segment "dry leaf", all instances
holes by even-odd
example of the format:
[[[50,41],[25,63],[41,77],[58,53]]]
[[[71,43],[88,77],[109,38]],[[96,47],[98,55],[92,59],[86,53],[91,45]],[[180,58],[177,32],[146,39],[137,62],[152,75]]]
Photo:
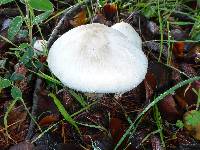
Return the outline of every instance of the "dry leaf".
[[[117,5],[108,3],[109,4],[104,5],[103,9],[103,13],[105,17],[108,21],[114,21],[114,17],[118,16],[117,15]]]
[[[77,14],[71,21],[70,19],[70,24],[74,26],[75,27],[82,25],[86,23],[86,21],[87,17],[86,19],[86,14],[85,10],[83,10]]]

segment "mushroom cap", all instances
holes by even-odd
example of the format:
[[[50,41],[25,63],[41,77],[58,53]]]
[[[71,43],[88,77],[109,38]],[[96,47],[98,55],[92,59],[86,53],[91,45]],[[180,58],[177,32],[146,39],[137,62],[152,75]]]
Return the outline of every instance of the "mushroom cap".
[[[126,36],[120,32],[114,29],[98,23],[89,24],[80,26],[72,29],[64,34],[56,40],[50,49],[47,60],[49,67],[51,71],[64,85],[76,90],[84,92],[94,93],[123,93],[132,89],[136,87],[145,77],[147,71],[148,63],[147,59],[145,55],[142,50],[138,48],[138,46],[128,40]]]
[[[45,40],[36,40],[33,46],[34,49],[36,53],[44,52],[44,51],[47,46],[45,45],[47,45],[47,41]]]
[[[112,28],[117,30],[124,34],[128,39],[129,40],[135,44],[135,46],[138,46],[138,48],[142,49],[142,41],[139,35],[131,25],[122,21],[122,22],[114,24],[112,27]]]

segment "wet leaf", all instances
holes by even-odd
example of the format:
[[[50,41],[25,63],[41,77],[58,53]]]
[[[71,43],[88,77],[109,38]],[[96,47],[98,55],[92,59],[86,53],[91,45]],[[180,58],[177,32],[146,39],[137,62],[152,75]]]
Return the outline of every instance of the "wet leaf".
[[[114,143],[116,143],[123,135],[125,131],[125,127],[122,121],[123,120],[121,120],[118,118],[111,118],[110,123],[110,128],[109,126],[111,134],[114,140]]]
[[[150,5],[152,6],[146,7],[144,8],[142,12],[143,12],[144,16],[148,18],[155,17],[157,14],[157,8],[158,7],[154,6]]]
[[[176,125],[177,127],[182,129],[184,126],[183,122],[181,120],[177,120]]]
[[[10,24],[10,26],[8,30],[8,38],[9,40],[13,40],[15,36],[19,31],[21,27],[23,22],[23,18],[20,16],[18,16],[13,19],[12,20]]]
[[[17,99],[22,97],[22,93],[20,89],[18,87],[14,86],[11,90],[11,94],[14,99]]]
[[[16,81],[23,80],[24,79],[24,75],[19,73],[14,72],[11,76],[10,79],[12,81]]]
[[[184,53],[184,49],[185,45],[184,42],[177,42],[174,44],[173,51],[174,55],[177,57],[183,57]]]
[[[33,19],[33,24],[40,24],[41,23],[51,15],[52,11],[51,9],[51,11],[47,11],[37,16]]]
[[[191,111],[184,115],[186,116],[184,118],[187,125],[195,126],[199,124],[200,124],[200,111],[194,111],[196,110],[192,111]]]
[[[52,115],[54,114],[46,116],[39,121],[39,125],[42,126],[50,125],[52,123],[56,121],[58,121],[58,119],[59,119],[57,115]]]
[[[27,48],[25,52],[21,58],[20,57],[20,61],[24,64],[28,63],[32,58],[34,54],[33,50],[31,48]]]
[[[28,35],[28,31],[26,30],[19,30],[18,35],[17,34],[18,38],[26,38]]]
[[[29,0],[28,2],[33,9],[44,11],[48,11],[53,9],[53,4],[48,0]]]
[[[0,5],[8,3],[13,1],[15,0],[0,0]]]
[[[11,84],[11,82],[7,79],[0,79],[0,89],[6,88],[10,86]]]
[[[163,116],[164,118],[165,119],[169,121],[175,121],[180,118],[180,113],[177,109],[177,106],[174,99],[172,95],[169,95],[165,97],[159,104],[159,110]]]

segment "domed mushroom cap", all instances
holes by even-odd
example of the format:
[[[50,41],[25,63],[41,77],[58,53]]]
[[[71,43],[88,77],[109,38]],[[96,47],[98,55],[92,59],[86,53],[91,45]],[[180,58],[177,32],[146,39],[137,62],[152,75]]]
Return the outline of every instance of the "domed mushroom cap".
[[[112,27],[112,28],[117,30],[124,34],[128,39],[129,40],[135,44],[135,46],[139,46],[137,47],[142,49],[142,41],[139,35],[131,25],[122,21],[122,22],[114,24]]]
[[[79,26],[67,32],[57,39],[54,43],[50,49],[47,60],[49,68],[52,72],[64,85],[79,91],[93,93],[91,92],[102,93],[122,93],[130,90],[137,86],[145,77],[147,70],[148,62],[146,57],[141,49],[134,43],[129,41],[125,35],[118,31],[114,29],[97,23]]]
[[[33,46],[34,49],[40,52],[44,51],[45,48],[47,44],[47,41],[45,40],[36,40]]]

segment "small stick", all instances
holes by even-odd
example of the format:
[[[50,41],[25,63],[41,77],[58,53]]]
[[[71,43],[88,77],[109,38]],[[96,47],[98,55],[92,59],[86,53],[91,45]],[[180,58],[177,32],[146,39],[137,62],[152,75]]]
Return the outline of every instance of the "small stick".
[[[38,100],[39,100],[37,93],[38,95],[38,91],[40,91],[41,87],[42,80],[39,78],[37,78],[36,81],[35,87],[33,95],[33,102],[31,114],[33,117],[36,116],[36,112],[38,104]],[[28,130],[28,132],[26,136],[25,140],[29,140],[31,139],[33,135],[33,131],[35,127],[35,123],[33,119],[31,119],[30,124]]]

